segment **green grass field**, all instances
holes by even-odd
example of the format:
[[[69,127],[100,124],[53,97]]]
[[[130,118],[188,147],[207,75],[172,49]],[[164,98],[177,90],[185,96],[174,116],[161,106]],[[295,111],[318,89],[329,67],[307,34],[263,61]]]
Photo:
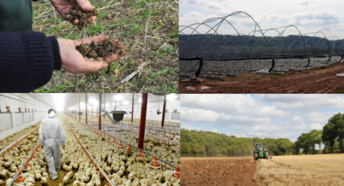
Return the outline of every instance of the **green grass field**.
[[[51,80],[45,85],[36,90],[35,92],[103,92],[107,93],[116,92],[179,92],[178,83],[178,71],[179,67],[178,56],[179,47],[178,28],[178,20],[179,8],[178,1],[172,0],[126,0],[122,1],[114,0],[89,0],[98,10],[98,15],[95,23],[90,24],[86,29],[78,30],[77,26],[73,25],[61,17],[55,10],[49,0],[42,0],[37,2],[33,2],[33,15],[34,19],[33,30],[44,33],[48,36],[55,36],[58,38],[64,38],[76,40],[87,38],[98,35],[107,35],[112,39],[117,39],[127,47],[127,54],[123,57],[111,65],[112,70],[109,75],[105,73],[106,69],[94,73],[82,74],[73,74],[68,72],[63,69],[59,71],[55,71]],[[141,64],[145,64],[141,70],[128,82],[121,83],[122,80],[137,69]],[[116,68],[120,72],[117,78],[115,72]]]

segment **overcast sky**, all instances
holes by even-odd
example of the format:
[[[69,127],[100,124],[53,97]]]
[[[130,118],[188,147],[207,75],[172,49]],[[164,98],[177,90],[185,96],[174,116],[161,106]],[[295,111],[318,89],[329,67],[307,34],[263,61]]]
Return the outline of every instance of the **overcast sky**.
[[[343,40],[344,36],[344,12],[342,8],[344,7],[344,1],[340,0],[258,0],[260,1],[248,0],[180,0],[179,21],[181,25],[188,25],[193,23],[202,22],[207,19],[213,17],[222,17],[236,11],[244,11],[250,14],[258,23],[263,29],[290,25],[293,24],[297,26],[302,33],[307,33],[319,31],[323,31],[328,37],[336,35]],[[254,29],[253,22],[245,16],[237,16],[229,18],[229,21],[237,28],[239,32],[247,34]],[[219,31],[223,34],[230,32],[231,28],[223,26],[223,29]],[[289,29],[285,34],[296,34],[296,29]],[[268,32],[272,35],[277,32]]]
[[[187,129],[205,130],[233,135],[240,137],[255,137],[288,138],[293,142],[303,133],[311,131],[313,129],[321,129],[327,122],[330,117],[339,112],[344,113],[344,95],[310,95],[256,94],[251,95],[237,94],[181,94],[181,127]]]

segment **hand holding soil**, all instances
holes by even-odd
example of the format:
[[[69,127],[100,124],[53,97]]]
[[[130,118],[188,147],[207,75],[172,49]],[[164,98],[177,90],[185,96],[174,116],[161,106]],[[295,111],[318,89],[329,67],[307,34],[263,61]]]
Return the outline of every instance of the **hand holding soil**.
[[[71,22],[74,24],[77,24],[81,21],[78,19],[73,17],[73,20],[72,18],[70,14],[70,9],[77,8],[82,10],[86,12],[90,12],[94,11],[95,9],[96,8],[92,6],[88,0],[51,0],[52,3],[61,16],[67,20],[72,20]],[[87,23],[91,23],[95,21],[96,17],[96,14],[92,13],[91,14],[91,16],[82,21],[87,21]],[[82,26],[86,23],[82,23],[81,25],[78,26]]]
[[[85,39],[79,41],[59,38],[58,40],[59,44],[62,64],[62,68],[66,69],[67,71],[75,74],[93,72],[97,72],[98,70],[107,68],[113,61],[117,60],[121,57],[119,49],[115,54],[107,55],[106,60],[101,58],[95,59],[94,58],[90,59],[85,58],[80,52],[76,50],[76,47],[82,45],[91,44],[92,42],[99,43],[109,40],[108,36],[101,35],[99,36],[93,37]]]
[[[113,62],[126,54],[126,49],[125,45],[121,44],[120,44],[118,40],[114,40],[110,41],[111,40],[106,40],[103,42],[96,43],[92,40],[91,44],[87,44],[81,43],[81,45],[77,46],[76,49],[85,57],[91,58],[98,59],[98,57],[102,57],[110,64],[106,73],[109,74],[110,70],[110,66]]]

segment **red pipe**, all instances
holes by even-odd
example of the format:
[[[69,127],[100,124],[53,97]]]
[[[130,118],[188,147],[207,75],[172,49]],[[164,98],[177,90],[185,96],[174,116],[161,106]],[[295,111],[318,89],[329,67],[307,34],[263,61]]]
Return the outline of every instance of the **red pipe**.
[[[144,140],[145,132],[146,113],[147,111],[147,100],[148,94],[146,93],[142,93],[142,100],[141,109],[140,126],[139,135],[138,148],[143,149]]]
[[[133,92],[132,101],[132,109],[131,118],[131,122],[133,122],[134,108],[134,94]]]
[[[166,103],[166,95],[164,95],[164,98],[163,111],[162,117],[161,128],[165,127],[164,126],[165,117]]]

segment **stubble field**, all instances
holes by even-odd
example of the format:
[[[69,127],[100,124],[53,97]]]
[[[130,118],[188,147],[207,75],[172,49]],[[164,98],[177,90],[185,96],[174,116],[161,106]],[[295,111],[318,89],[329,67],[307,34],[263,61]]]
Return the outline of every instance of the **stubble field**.
[[[286,156],[273,156],[270,160],[260,159],[254,162],[253,157],[220,157],[181,157],[181,168],[182,172],[181,177],[181,186],[194,186],[199,185],[203,186],[218,185],[243,185],[247,186],[251,185],[266,186],[303,186],[324,185],[329,186],[334,185],[344,185],[344,154],[326,154],[324,155],[308,155]]]

